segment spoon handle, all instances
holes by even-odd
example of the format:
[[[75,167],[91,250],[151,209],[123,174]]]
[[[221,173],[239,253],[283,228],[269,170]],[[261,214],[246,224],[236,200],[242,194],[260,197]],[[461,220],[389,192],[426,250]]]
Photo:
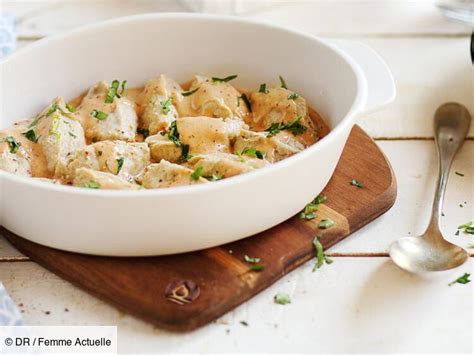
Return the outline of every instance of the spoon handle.
[[[465,108],[455,104],[448,103],[440,107],[435,114],[435,129],[434,136],[437,149],[439,166],[438,175],[437,187],[433,203],[431,218],[427,230],[436,231],[440,231],[440,222],[444,201],[445,193],[450,169],[454,158],[457,152],[463,144],[466,136],[468,132],[471,118],[469,113]],[[432,236],[441,235],[440,233],[431,233]]]

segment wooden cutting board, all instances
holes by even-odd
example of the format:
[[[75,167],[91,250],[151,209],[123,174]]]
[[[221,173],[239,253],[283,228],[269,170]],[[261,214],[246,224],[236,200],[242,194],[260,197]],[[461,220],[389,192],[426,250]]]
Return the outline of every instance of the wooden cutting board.
[[[149,321],[163,328],[178,331],[190,330],[206,324],[236,307],[276,281],[289,272],[315,256],[312,242],[315,235],[321,235],[321,242],[326,250],[385,212],[393,205],[396,195],[396,181],[390,165],[374,141],[360,127],[354,126],[335,173],[323,193],[328,196],[327,202],[320,206],[316,219],[310,221],[302,220],[296,216],[271,229],[249,238],[218,247],[196,252],[169,256],[134,258],[100,257],[60,251],[30,242],[4,229],[0,231],[20,251],[41,265],[67,280],[125,311]],[[261,258],[264,271],[249,271],[249,264],[243,260],[245,255]],[[324,230],[318,228],[319,221],[329,217],[335,222],[334,226]],[[365,183],[361,188],[349,184],[353,178]]]

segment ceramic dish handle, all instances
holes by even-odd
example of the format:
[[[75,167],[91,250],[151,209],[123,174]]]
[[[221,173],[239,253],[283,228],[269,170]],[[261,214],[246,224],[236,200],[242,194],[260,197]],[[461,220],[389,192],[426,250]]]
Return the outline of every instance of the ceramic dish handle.
[[[343,50],[355,60],[361,69],[366,79],[368,88],[368,95],[364,111],[367,112],[375,110],[382,106],[387,104],[394,100],[396,93],[395,83],[391,72],[384,60],[370,47],[362,43],[354,41],[336,40],[332,42]]]

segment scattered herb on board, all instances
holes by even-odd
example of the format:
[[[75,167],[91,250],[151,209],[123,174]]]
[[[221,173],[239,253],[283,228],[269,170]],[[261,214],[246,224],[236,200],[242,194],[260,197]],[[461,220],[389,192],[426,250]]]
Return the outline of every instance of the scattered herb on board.
[[[66,103],[66,108],[72,113],[73,113],[77,111],[76,107],[75,107],[72,105],[68,103]]]
[[[237,75],[231,75],[224,78],[212,77],[212,82],[217,83],[217,82],[224,83],[228,82],[237,78],[239,76]]]
[[[355,179],[353,179],[350,183],[350,184],[359,188],[361,188],[365,185],[363,183]]]
[[[247,254],[246,256],[245,254],[244,259],[247,263],[256,264],[260,262],[261,260],[261,258],[259,258],[249,257]]]
[[[319,269],[324,263],[329,264],[330,264],[334,261],[325,255],[323,247],[320,241],[320,236],[316,236],[313,240],[313,245],[315,249],[316,253],[316,263],[313,269],[313,273],[316,269]]]
[[[97,181],[91,180],[85,184],[84,187],[86,188],[95,189],[99,189],[100,187],[99,183],[95,182]]]
[[[283,77],[280,74],[279,78],[280,82],[280,86],[285,89],[288,89],[287,85]]]
[[[181,92],[182,96],[186,97],[191,95],[198,91],[200,87],[198,87],[194,89],[186,92],[182,92],[182,94]]]
[[[463,177],[466,176],[462,173],[455,171],[455,174],[459,176]]]
[[[191,180],[196,181],[201,177],[203,172],[203,168],[202,166],[198,166],[191,175]]]
[[[118,91],[120,84],[121,83],[117,80],[113,80],[110,87],[109,86],[108,92],[106,98],[104,102],[107,103],[113,103],[115,97],[119,98],[121,97]],[[121,86],[122,92],[121,91],[122,95],[125,89],[126,80],[122,82]]]
[[[334,225],[334,221],[330,220],[332,219],[326,218],[328,219],[323,219],[319,224],[319,228],[322,229],[328,229]]]
[[[160,100],[160,104],[162,112],[162,113],[166,115],[167,114],[171,111],[171,106],[173,102],[172,97],[169,97],[166,101]]]
[[[32,128],[27,131],[22,133],[22,135],[26,137],[29,140],[35,143],[37,143],[39,137],[36,136],[36,132],[35,132],[34,128]]]
[[[122,157],[118,159],[116,159],[117,163],[117,174],[119,174],[123,166],[124,162],[124,158]]]
[[[288,294],[284,293],[277,293],[274,297],[274,302],[278,304],[283,305],[290,304],[291,302],[290,296]]]
[[[137,131],[138,134],[142,134],[145,139],[150,135],[150,131],[148,129],[144,128],[138,128]]]
[[[465,274],[461,276],[455,280],[449,283],[448,285],[451,286],[457,283],[462,284],[466,284],[470,282],[471,280],[469,279],[470,275],[470,273],[465,273]]]
[[[269,92],[266,88],[266,84],[264,83],[262,84],[260,84],[259,91],[257,92],[267,94]]]
[[[322,194],[320,195],[319,195],[309,203],[306,205],[304,209],[300,212],[299,217],[301,219],[312,220],[312,219],[316,218],[316,212],[320,204],[326,201],[327,201],[327,196]]]
[[[278,123],[273,123],[270,127],[265,130],[267,132],[267,137],[270,137],[275,135],[279,133],[284,130],[288,130],[296,136],[297,135],[302,134],[308,129],[300,123],[302,116],[299,116],[290,122],[285,124],[280,122]]]
[[[299,96],[298,94],[293,92],[294,93],[289,94],[287,98],[290,100],[296,100]]]
[[[16,140],[13,136],[6,136],[3,141],[7,143],[9,147],[10,151],[11,154],[15,154],[19,149],[21,145],[21,143]]]
[[[464,233],[473,234],[474,234],[474,221],[470,221],[466,223],[459,226],[458,225],[458,230],[462,230]]]
[[[239,97],[243,100],[247,107],[249,111],[249,112],[253,112],[252,111],[251,103],[249,99],[245,93],[244,93]]]
[[[96,109],[94,109],[90,114],[90,115],[98,120],[106,120],[108,116],[108,114],[102,111],[100,111]]]

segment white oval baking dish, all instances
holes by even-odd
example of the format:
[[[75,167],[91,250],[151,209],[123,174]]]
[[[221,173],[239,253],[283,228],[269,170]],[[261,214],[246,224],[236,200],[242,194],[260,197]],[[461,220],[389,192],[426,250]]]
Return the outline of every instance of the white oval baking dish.
[[[118,19],[86,27],[42,40],[20,51],[1,63],[0,128],[5,128],[17,120],[32,117],[58,95],[71,99],[99,80],[126,79],[129,87],[142,85],[146,79],[165,73],[182,83],[196,73],[220,76],[237,73],[240,77],[232,83],[238,87],[257,88],[260,83],[278,83],[278,75],[284,76],[290,88],[298,92],[320,113],[332,129],[328,135],[309,149],[267,168],[214,183],[169,189],[138,191],[101,191],[46,184],[0,171],[0,224],[9,230],[34,242],[69,251],[112,256],[145,256],[185,252],[214,246],[237,240],[270,228],[297,213],[324,188],[333,173],[357,114],[390,102],[395,97],[395,87],[390,71],[380,57],[368,47],[354,42],[329,42],[303,33],[232,17],[183,14],[150,14]]]

